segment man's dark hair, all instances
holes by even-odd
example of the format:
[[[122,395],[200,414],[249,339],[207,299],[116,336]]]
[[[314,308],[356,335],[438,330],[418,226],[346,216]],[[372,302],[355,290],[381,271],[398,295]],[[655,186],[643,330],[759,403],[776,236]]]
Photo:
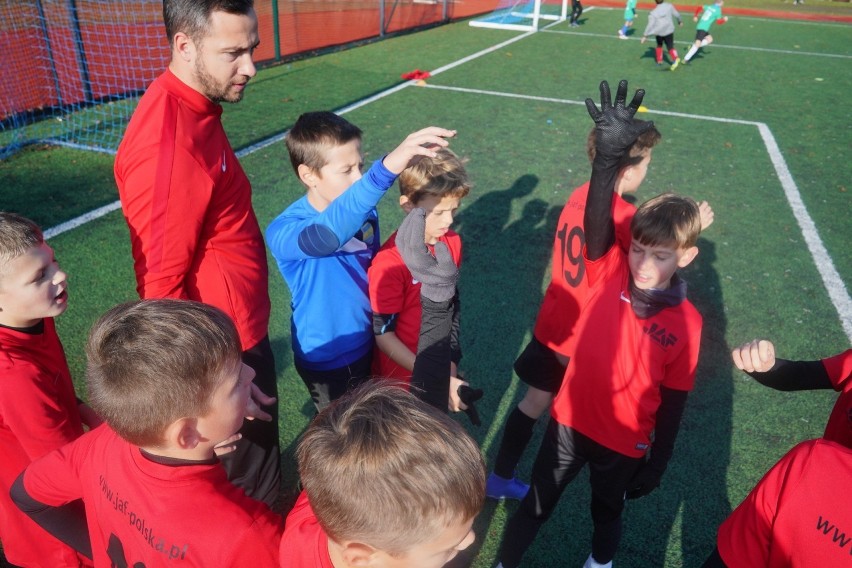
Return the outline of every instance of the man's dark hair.
[[[213,12],[219,11],[232,14],[243,15],[248,14],[253,8],[254,0],[163,0],[163,17],[169,42],[171,44],[176,33],[184,31],[193,41],[198,42],[206,36],[210,18]]]

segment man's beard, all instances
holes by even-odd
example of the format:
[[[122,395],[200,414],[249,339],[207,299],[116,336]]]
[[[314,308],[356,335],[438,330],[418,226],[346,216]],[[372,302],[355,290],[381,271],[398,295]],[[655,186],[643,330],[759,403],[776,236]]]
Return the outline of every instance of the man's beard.
[[[218,83],[214,77],[209,74],[200,57],[196,61],[194,70],[196,79],[203,89],[202,93],[212,101],[218,103],[223,102],[238,103],[242,98],[244,90],[239,90],[235,92],[229,92],[232,84],[228,83],[223,85]]]

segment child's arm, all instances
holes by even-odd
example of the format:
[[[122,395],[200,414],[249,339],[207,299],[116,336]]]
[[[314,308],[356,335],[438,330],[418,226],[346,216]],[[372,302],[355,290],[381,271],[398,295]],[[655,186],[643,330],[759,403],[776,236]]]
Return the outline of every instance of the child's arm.
[[[434,246],[435,256],[431,255],[423,240],[425,225],[425,212],[417,207],[409,213],[397,232],[396,243],[402,257],[413,276],[421,282],[421,301],[422,305],[421,330],[411,383],[413,392],[421,399],[442,410],[446,410],[450,383],[451,354],[449,337],[452,324],[452,303],[455,293],[458,270],[446,245],[440,242]]]
[[[89,558],[93,558],[92,550],[84,506],[81,500],[72,501],[63,505],[54,507],[40,502],[29,495],[24,486],[24,471],[15,481],[10,490],[10,496],[12,500],[19,509],[36,523],[57,539]]]
[[[410,371],[414,369],[415,354],[408,349],[406,345],[402,342],[394,331],[385,331],[384,333],[375,336],[376,345],[389,357],[400,366]]]
[[[827,389],[835,389],[830,377],[822,361],[791,361],[775,358],[775,346],[769,340],[759,340],[755,339],[733,350],[732,355],[733,361],[736,367],[746,372],[761,384],[777,390],[788,391]]]
[[[612,216],[612,200],[614,196],[614,189],[619,171],[619,161],[639,135],[653,126],[653,122],[636,120],[633,118],[644,97],[644,90],[640,89],[636,91],[630,104],[625,106],[627,91],[627,80],[621,80],[618,87],[615,106],[611,102],[611,96],[608,83],[604,81],[600,83],[601,105],[600,111],[590,97],[585,100],[589,114],[595,122],[597,136],[590,185],[584,218],[586,246],[586,259],[593,261],[599,259],[615,244],[615,228]]]
[[[684,391],[661,386],[661,402],[657,411],[654,440],[652,445],[650,457],[640,468],[628,484],[626,494],[627,498],[634,499],[647,495],[660,485],[661,479],[671,458],[689,393]]]

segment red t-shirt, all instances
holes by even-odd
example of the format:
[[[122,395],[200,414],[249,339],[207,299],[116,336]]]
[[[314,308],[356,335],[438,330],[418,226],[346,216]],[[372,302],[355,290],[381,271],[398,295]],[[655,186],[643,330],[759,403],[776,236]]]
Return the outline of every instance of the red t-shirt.
[[[852,348],[840,354],[823,360],[822,362],[835,389],[841,392],[836,402],[828,421],[824,435],[825,439],[837,442],[852,449]],[[852,536],[852,528],[850,528],[850,536]]]
[[[571,427],[610,449],[630,457],[642,457],[650,445],[650,435],[654,429],[657,410],[661,400],[660,386],[683,391],[692,390],[697,365],[702,323],[701,316],[691,303],[684,299],[679,305],[666,308],[646,319],[639,319],[631,308],[628,281],[630,274],[626,252],[614,245],[603,257],[593,262],[586,260],[590,289],[588,301],[581,313],[576,338],[576,348],[551,412],[558,423]]]
[[[164,465],[145,457],[139,448],[121,439],[105,424],[67,445],[34,462],[26,469],[23,487],[32,498],[47,505],[58,506],[78,498],[84,501],[96,567],[143,565],[147,568],[174,566],[201,567],[220,566],[253,568],[278,566],[278,546],[284,521],[264,504],[251,498],[227,480],[224,469],[219,462]]]
[[[802,442],[784,456],[761,480],[748,496],[719,528],[717,544],[721,558],[729,568],[819,568],[848,567],[852,562],[852,507],[846,491],[852,484],[852,449],[821,439]]]
[[[571,355],[570,341],[582,307],[588,294],[589,285],[585,275],[585,265],[582,252],[585,243],[584,214],[588,194],[589,182],[574,190],[561,212],[554,241],[552,260],[551,281],[546,291],[538,314],[534,332],[536,339],[549,348],[563,355]],[[626,251],[630,245],[631,239],[630,226],[636,207],[619,196],[614,196],[612,214],[615,225],[618,245]]]
[[[74,551],[47,533],[14,505],[9,496],[11,486],[20,473],[34,460],[80,437],[83,433],[75,392],[62,346],[56,333],[53,318],[44,318],[44,333],[29,334],[0,326],[0,537],[6,558],[15,565],[51,568],[55,567],[80,566],[80,560]]]
[[[396,232],[394,232],[383,245],[373,260],[368,272],[370,304],[373,312],[383,314],[397,314],[395,321],[395,334],[412,353],[416,353],[420,331],[421,317],[420,282],[414,279],[410,271],[406,266],[395,243]],[[388,378],[396,378],[408,381],[411,377],[411,371],[400,366],[377,347],[374,351],[374,363],[373,372],[378,376]],[[451,230],[438,240],[446,244],[456,265],[460,267],[462,254],[462,243],[459,235]]]
[[[298,498],[294,507],[287,517],[285,530],[280,542],[279,558],[280,568],[335,568],[331,561],[328,550],[328,537],[320,525],[308,501],[307,494],[303,491]]]
[[[141,99],[130,121],[117,153],[114,171],[125,218],[129,226],[138,294],[143,298],[186,298],[214,305],[232,317],[239,332],[243,350],[253,348],[267,335],[270,310],[266,249],[252,206],[250,183],[232,149],[221,124],[222,108],[185,84],[168,70],[153,82]]]

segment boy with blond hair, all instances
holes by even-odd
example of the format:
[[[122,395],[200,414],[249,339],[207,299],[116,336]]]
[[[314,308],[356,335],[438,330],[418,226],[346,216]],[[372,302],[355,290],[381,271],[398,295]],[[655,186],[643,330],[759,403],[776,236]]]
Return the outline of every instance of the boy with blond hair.
[[[280,568],[440,568],[475,541],[471,525],[484,502],[485,468],[476,442],[440,409],[419,399],[400,385],[384,379],[364,384],[320,413],[304,434],[297,451],[299,470],[304,489],[288,519],[281,545]],[[424,244],[425,211],[414,208],[397,231],[397,246],[412,274],[421,281],[422,319],[412,381],[428,383],[448,380],[450,354],[449,337],[453,310],[452,301],[458,271],[445,244],[437,242],[433,256]]]
[[[373,371],[376,376],[410,381],[415,359],[421,320],[421,284],[406,266],[396,244],[395,231],[382,246],[373,261],[368,272],[370,302],[373,315],[373,331],[378,349],[374,357]],[[399,178],[400,193],[399,204],[406,213],[418,207],[425,211],[425,244],[432,249],[440,241],[447,246],[457,267],[461,265],[462,245],[460,236],[450,229],[461,201],[470,191],[471,183],[461,159],[448,148],[438,150],[435,158],[424,158],[403,171]],[[451,378],[448,398],[446,393],[423,393],[421,398],[436,401],[440,408],[449,401],[449,407],[453,412],[467,408],[458,398],[458,387],[466,383],[458,378],[457,365],[461,357],[459,342],[459,299],[457,293],[454,298],[453,330],[451,336],[452,345]]]
[[[81,551],[89,547],[96,567],[125,566],[170,566],[179,561],[189,566],[270,567],[277,563],[277,542],[284,526],[281,518],[230,482],[214,451],[218,443],[230,439],[241,428],[249,402],[254,371],[242,361],[239,337],[232,319],[216,307],[188,300],[161,299],[131,302],[111,308],[92,328],[86,348],[88,391],[92,406],[107,424],[31,464],[15,483],[12,492],[16,504],[44,528]],[[63,505],[81,497],[85,505],[85,518],[68,514]],[[215,523],[203,524],[204,511],[215,511]]]
[[[94,426],[99,422],[93,412],[76,397],[62,345],[56,331],[53,318],[62,314],[68,307],[67,274],[61,270],[50,246],[45,242],[40,228],[32,221],[15,213],[0,212],[0,456],[0,539],[6,559],[16,565],[31,567],[77,567],[87,563],[72,549],[44,531],[18,510],[9,498],[9,491],[15,479],[34,460],[74,440],[83,434],[83,415],[87,425]]]
[[[380,246],[377,204],[401,172],[421,156],[434,157],[436,148],[447,146],[446,138],[454,136],[454,131],[432,126],[411,134],[394,150],[379,160],[362,176],[361,130],[333,112],[310,112],[301,115],[286,137],[286,144],[293,169],[306,190],[306,195],[293,203],[270,224],[266,231],[267,243],[291,292],[291,339],[295,367],[306,386],[317,409],[322,409],[349,389],[370,377],[374,341],[371,329],[371,314],[366,270]]]
[[[499,555],[501,567],[516,568],[544,522],[550,516],[567,484],[588,464],[592,491],[591,514],[594,526],[591,551],[584,568],[610,568],[621,537],[624,499],[645,496],[657,487],[671,457],[688,393],[694,384],[702,322],[701,316],[686,298],[686,285],[675,272],[689,264],[699,252],[695,245],[702,225],[699,206],[690,199],[666,193],[639,206],[631,223],[632,240],[627,251],[618,246],[612,204],[620,159],[640,135],[653,127],[653,123],[632,119],[645,94],[640,89],[626,107],[627,81],[620,81],[614,107],[607,82],[601,82],[601,111],[587,98],[586,105],[597,127],[596,151],[584,217],[585,241],[583,256],[590,287],[588,300],[582,307],[570,364],[551,410],[551,419],[533,469],[531,487],[515,515],[509,521]]]

